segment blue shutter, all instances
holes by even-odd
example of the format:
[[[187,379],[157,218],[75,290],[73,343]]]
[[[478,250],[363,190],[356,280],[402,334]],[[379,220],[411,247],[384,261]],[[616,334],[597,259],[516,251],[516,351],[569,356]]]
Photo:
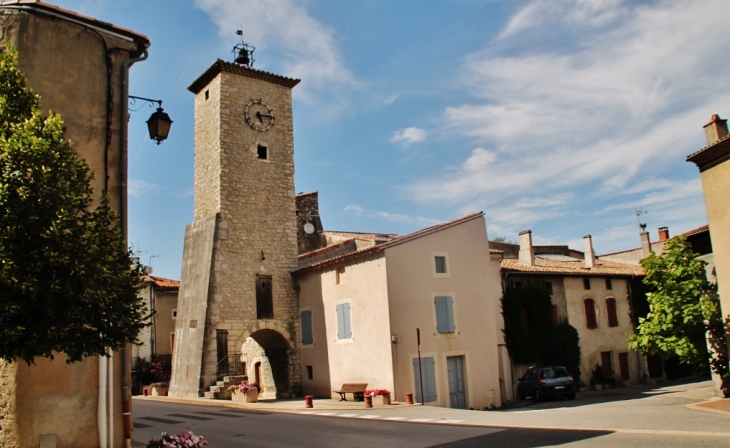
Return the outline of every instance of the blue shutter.
[[[346,340],[352,337],[351,326],[351,311],[349,303],[345,303],[341,305],[343,305],[344,325],[344,336]]]
[[[435,302],[437,322],[437,331],[440,333],[454,332],[455,328],[453,308],[453,298],[446,296],[435,297]]]
[[[425,398],[425,402],[432,402],[437,401],[435,373],[435,362],[433,357],[426,357],[421,359],[421,363],[423,380],[423,389]],[[416,402],[421,402],[420,387],[419,363],[418,358],[413,358],[413,365]]]
[[[312,312],[309,310],[301,312],[302,343],[304,345],[309,345],[313,343],[312,324]]]

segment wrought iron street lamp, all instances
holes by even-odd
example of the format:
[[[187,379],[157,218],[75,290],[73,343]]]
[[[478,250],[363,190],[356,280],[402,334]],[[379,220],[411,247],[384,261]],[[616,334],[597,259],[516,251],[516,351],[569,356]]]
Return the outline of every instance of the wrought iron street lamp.
[[[162,101],[129,95],[130,103],[134,104],[137,100],[146,101],[150,103],[157,103],[159,108],[150,117],[146,122],[148,127],[150,138],[155,141],[159,145],[163,140],[167,139],[171,125],[173,122],[167,113],[162,109]]]

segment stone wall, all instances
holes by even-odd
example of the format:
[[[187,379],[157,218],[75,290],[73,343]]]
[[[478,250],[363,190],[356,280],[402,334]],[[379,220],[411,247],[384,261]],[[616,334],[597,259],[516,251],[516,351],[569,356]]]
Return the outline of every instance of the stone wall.
[[[318,196],[318,192],[300,194],[296,196],[298,254],[302,254],[322,248],[326,246],[326,238],[323,232],[324,231],[319,213]],[[314,232],[308,235],[304,230],[304,226],[308,223],[314,227]]]

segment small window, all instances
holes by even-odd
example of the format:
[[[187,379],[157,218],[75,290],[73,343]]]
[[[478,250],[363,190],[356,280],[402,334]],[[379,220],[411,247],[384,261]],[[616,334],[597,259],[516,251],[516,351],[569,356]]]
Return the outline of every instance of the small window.
[[[446,257],[444,256],[435,256],[435,267],[436,273],[440,274],[444,274],[447,273]]]
[[[452,297],[446,296],[436,296],[434,302],[435,302],[437,323],[437,331],[440,333],[451,333],[455,332],[455,327],[453,307],[453,301]]]
[[[313,366],[309,365],[307,367],[306,365],[307,375],[309,380],[313,380]]]
[[[352,339],[351,322],[351,311],[349,303],[343,303],[336,306],[337,317],[338,325],[338,339]]]
[[[209,98],[209,90],[206,90],[204,94],[205,100],[208,100]]]
[[[588,278],[584,278],[583,281],[584,285],[584,289],[586,290],[590,290],[591,288],[590,279]]]
[[[339,284],[344,283],[344,275],[346,270],[345,266],[338,266],[336,270],[336,284]]]
[[[545,282],[545,285],[547,290],[550,295],[553,295],[553,289],[552,282]]]
[[[616,327],[619,325],[617,315],[616,300],[613,298],[606,298],[606,308],[608,323],[609,327]]]
[[[256,292],[257,314],[257,318],[259,319],[274,318],[272,287],[272,280],[271,276],[257,275],[256,280]]]
[[[172,312],[172,319],[175,320],[177,319],[177,309],[173,309]]]
[[[313,345],[312,316],[312,310],[305,310],[300,313],[301,319],[302,338],[301,339],[302,345]]]
[[[611,278],[607,278],[605,279],[606,289],[608,290],[612,290],[612,280]]]
[[[597,328],[597,322],[595,308],[595,303],[593,299],[585,299],[584,302],[586,321],[587,328],[592,329]]]
[[[257,155],[258,159],[264,160],[268,160],[268,150],[267,146],[260,144],[258,145],[257,146]]]

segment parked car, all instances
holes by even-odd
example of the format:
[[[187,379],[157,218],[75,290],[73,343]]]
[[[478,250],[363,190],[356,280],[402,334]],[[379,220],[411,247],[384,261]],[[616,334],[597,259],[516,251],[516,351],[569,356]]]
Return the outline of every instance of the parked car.
[[[530,368],[521,379],[519,377],[518,395],[521,400],[530,397],[537,401],[554,396],[562,396],[571,400],[575,399],[576,393],[575,384],[574,380],[565,367],[561,366],[542,366]]]

